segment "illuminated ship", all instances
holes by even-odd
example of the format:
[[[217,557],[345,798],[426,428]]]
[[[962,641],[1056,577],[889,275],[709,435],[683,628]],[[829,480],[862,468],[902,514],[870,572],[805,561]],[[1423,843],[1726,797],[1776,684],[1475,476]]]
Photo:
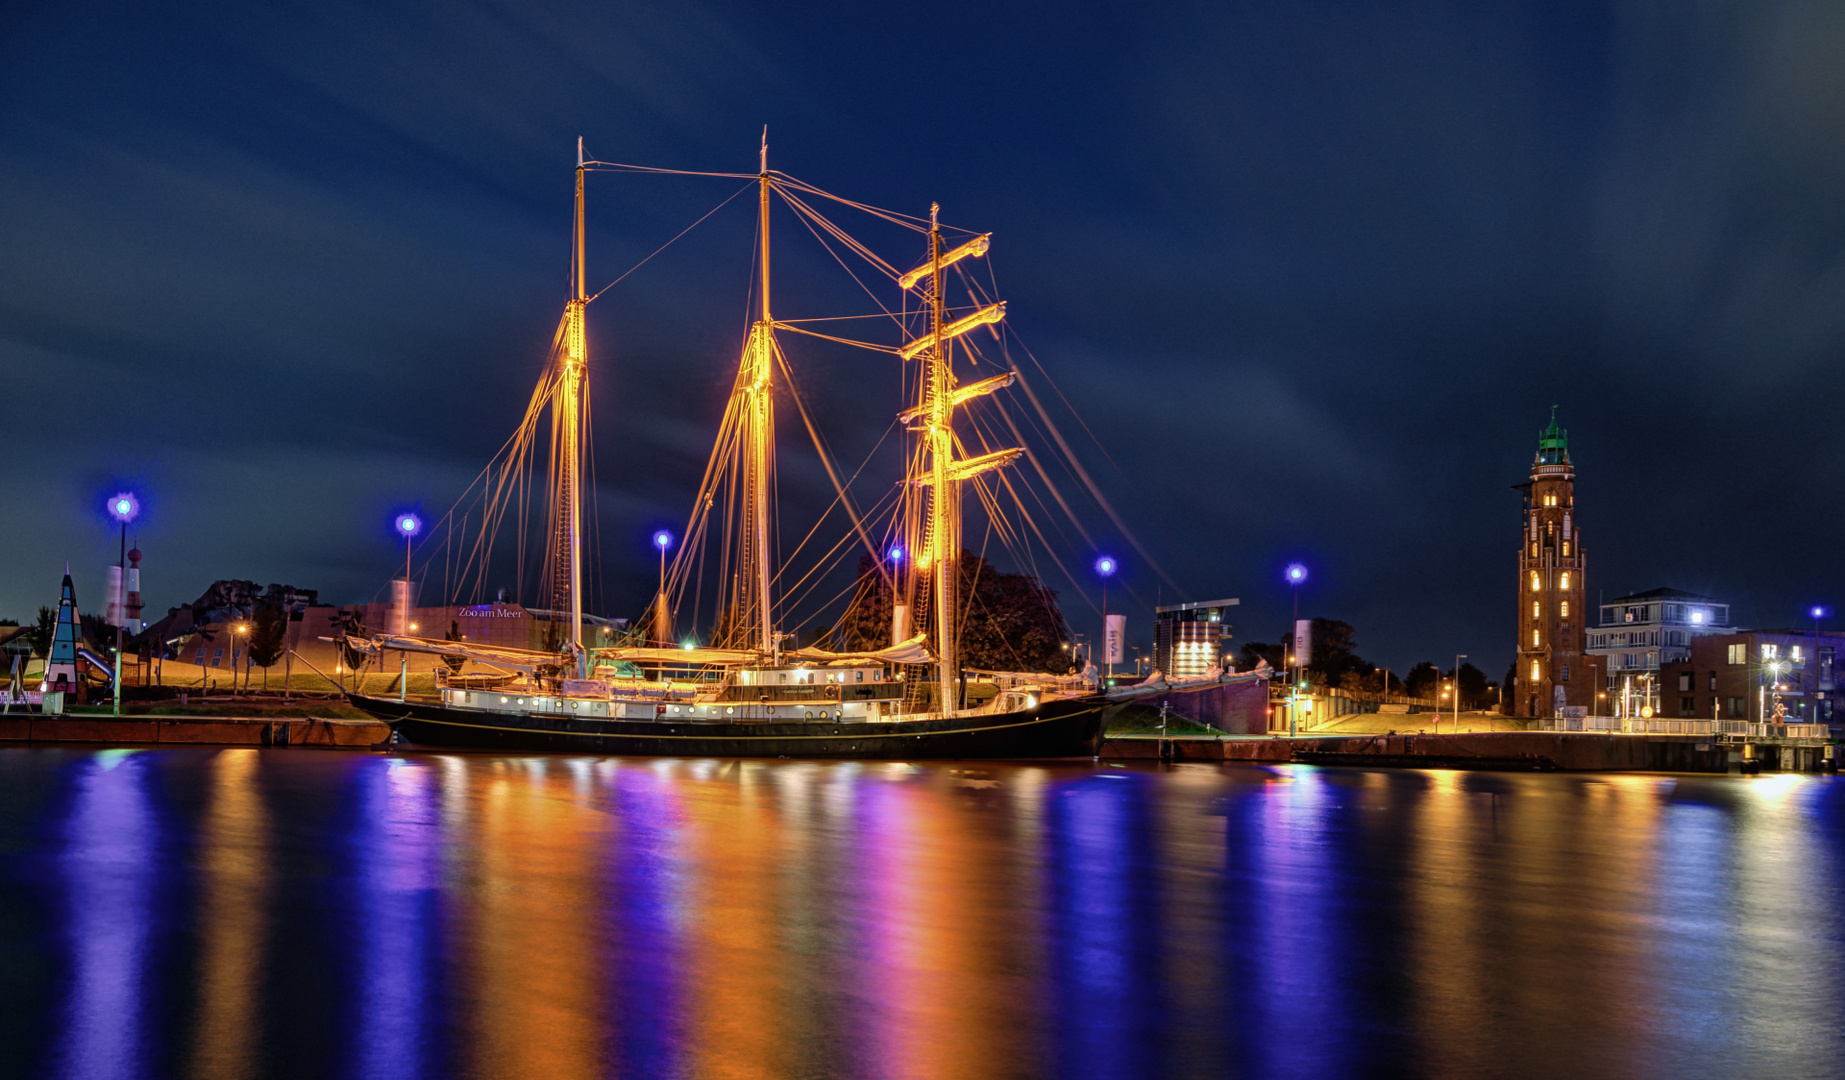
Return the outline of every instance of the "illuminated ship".
[[[348,634],[346,649],[381,661],[394,653],[445,656],[433,697],[349,695],[412,746],[679,756],[1038,758],[1092,756],[1099,747],[1105,701],[1093,679],[1025,672],[965,672],[957,632],[967,610],[957,602],[962,486],[1005,467],[1023,452],[1015,446],[965,453],[954,421],[966,403],[1012,384],[1013,372],[961,384],[955,376],[955,354],[970,347],[964,334],[1002,321],[1005,304],[982,297],[956,308],[946,301],[951,267],[986,254],[990,236],[951,229],[951,245],[933,207],[927,221],[855,204],[768,168],[766,134],[758,174],[697,174],[755,180],[759,198],[752,307],[756,308],[726,412],[681,545],[668,570],[664,554],[650,640],[604,644],[583,642],[582,481],[588,420],[586,364],[584,174],[592,170],[658,171],[585,160],[579,139],[570,298],[554,339],[551,358],[512,445],[529,452],[546,411],[551,432],[547,585],[561,624],[555,652],[395,634]],[[800,333],[899,356],[915,396],[898,420],[909,435],[906,474],[888,517],[889,548],[874,543],[816,436],[815,447],[891,598],[890,645],[853,651],[793,648],[777,626],[772,545],[776,394],[791,392],[780,332]],[[898,345],[852,341],[775,318],[771,308],[770,207],[773,194],[893,279],[902,302]],[[817,214],[808,203],[829,199],[927,236],[926,258],[902,273]],[[671,604],[701,565],[690,552],[710,539],[720,539],[719,613],[707,645],[675,642],[669,634]],[[495,475],[499,493],[518,486],[511,458]]]

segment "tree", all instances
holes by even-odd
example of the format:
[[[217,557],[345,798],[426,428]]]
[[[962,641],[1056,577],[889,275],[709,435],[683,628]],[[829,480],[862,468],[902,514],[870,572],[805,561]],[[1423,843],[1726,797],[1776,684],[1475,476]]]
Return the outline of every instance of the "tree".
[[[57,617],[56,609],[41,605],[38,613],[36,625],[28,632],[29,642],[33,652],[40,659],[47,658],[54,636]]]
[[[1478,709],[1491,697],[1485,674],[1469,662],[1465,662],[1461,666],[1456,678],[1462,707],[1468,709]]]
[[[1417,664],[1404,676],[1403,683],[1406,694],[1412,697],[1425,698],[1433,698],[1437,696],[1441,673],[1434,663],[1426,661]]]
[[[287,611],[272,599],[259,602],[253,615],[247,648],[249,662],[264,669],[263,690],[267,690],[267,675],[269,668],[281,659],[286,650]]]
[[[1516,710],[1516,697],[1518,685],[1517,678],[1517,664],[1515,659],[1509,667],[1502,685],[1501,704],[1500,710],[1503,715],[1513,715]]]
[[[968,552],[958,561],[958,602],[965,614],[960,626],[961,665],[972,669],[1061,673],[1070,663],[1064,648],[1068,632],[1053,590],[1045,588],[1034,575],[1000,572],[983,558]],[[890,586],[869,556],[861,556],[855,597],[829,636],[842,651],[872,651],[890,645],[893,600]]]
[[[1283,643],[1271,644],[1253,641],[1244,643],[1241,647],[1239,667],[1245,670],[1252,670],[1264,661],[1273,669],[1278,671],[1284,668],[1287,646]]]

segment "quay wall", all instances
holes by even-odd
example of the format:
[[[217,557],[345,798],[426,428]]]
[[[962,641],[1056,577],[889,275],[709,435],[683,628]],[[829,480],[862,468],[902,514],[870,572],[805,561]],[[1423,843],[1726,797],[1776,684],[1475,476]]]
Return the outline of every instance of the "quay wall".
[[[30,714],[0,716],[0,743],[80,743],[134,745],[298,746],[367,749],[389,738],[389,726],[379,721],[341,719],[190,717],[134,717],[46,716]]]
[[[1160,759],[1184,761],[1292,762],[1389,766],[1567,770],[1572,771],[1651,771],[1724,773],[1732,767],[1736,748],[1697,736],[1643,736],[1589,733],[1513,732],[1479,732],[1471,733],[1317,737],[1229,738],[1189,737],[1161,740],[1148,736],[1114,737],[1103,743],[1102,759]]]

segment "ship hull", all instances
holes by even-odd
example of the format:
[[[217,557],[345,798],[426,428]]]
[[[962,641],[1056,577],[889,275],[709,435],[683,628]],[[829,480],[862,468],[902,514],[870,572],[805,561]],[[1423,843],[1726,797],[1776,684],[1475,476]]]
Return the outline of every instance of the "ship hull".
[[[1051,700],[1017,712],[893,722],[689,723],[637,720],[603,720],[457,709],[431,702],[400,701],[351,694],[351,704],[390,724],[400,738],[417,747],[509,752],[553,752],[640,756],[870,759],[874,760],[1091,758],[1099,751],[1104,703],[1098,698]]]

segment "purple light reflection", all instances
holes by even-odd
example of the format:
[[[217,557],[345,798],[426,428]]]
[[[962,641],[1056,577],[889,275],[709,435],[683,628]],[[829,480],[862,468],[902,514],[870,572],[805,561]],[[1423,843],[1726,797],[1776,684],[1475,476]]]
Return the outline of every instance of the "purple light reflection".
[[[64,824],[61,864],[67,895],[67,937],[72,973],[60,1025],[58,1073],[74,1077],[143,1075],[147,1072],[142,993],[149,936],[150,909],[157,862],[158,821],[144,786],[144,762],[135,750],[105,750],[83,766],[69,817]]]
[[[371,1078],[411,1078],[437,1075],[440,1069],[430,1041],[439,1036],[428,1012],[432,941],[438,931],[437,897],[442,839],[437,777],[433,768],[396,759],[370,759],[363,762],[356,777],[360,807],[352,848],[358,947],[357,1005],[350,1029],[353,1075]]]

